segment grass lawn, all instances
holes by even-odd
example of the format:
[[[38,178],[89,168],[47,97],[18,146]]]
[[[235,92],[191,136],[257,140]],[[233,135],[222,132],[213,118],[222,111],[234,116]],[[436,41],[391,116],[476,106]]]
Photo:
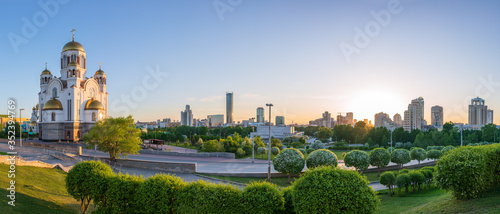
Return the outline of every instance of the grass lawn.
[[[224,180],[236,182],[243,183],[247,184],[253,181],[257,181],[258,182],[263,181],[267,181],[267,178],[259,178],[239,177],[230,177],[222,176],[204,175],[211,177]],[[286,187],[291,185],[292,184],[288,183],[288,178],[286,177],[282,177],[284,178],[271,178],[271,183],[275,184],[280,187]],[[299,178],[297,177],[292,177],[291,180],[293,183],[293,180]]]
[[[495,188],[490,192],[479,198],[466,201],[453,199],[451,192],[435,188],[428,190],[424,190],[417,193],[411,193],[400,197],[396,196],[391,197],[387,194],[387,190],[380,191],[379,198],[381,199],[381,203],[377,212],[378,213],[388,214],[395,213],[479,213],[500,213],[500,186]]]
[[[0,178],[0,195],[4,196],[0,198],[0,213],[4,214],[9,213],[77,213],[81,205],[76,200],[69,196],[65,188],[65,180],[66,174],[64,171],[57,169],[51,169],[32,167],[25,167],[17,166],[15,174],[16,192],[15,207],[7,204],[10,199],[5,196],[9,194],[6,189],[9,187],[10,178],[8,178],[7,173],[9,170],[9,165],[0,164],[0,171],[2,175]]]
[[[9,155],[5,152],[4,152],[0,151],[0,155]]]

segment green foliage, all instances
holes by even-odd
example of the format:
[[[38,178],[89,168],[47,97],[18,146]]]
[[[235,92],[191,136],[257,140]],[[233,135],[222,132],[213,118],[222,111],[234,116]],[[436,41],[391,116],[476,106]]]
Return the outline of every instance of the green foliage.
[[[358,170],[364,170],[368,168],[370,164],[370,160],[368,155],[366,152],[358,150],[354,150],[346,154],[346,156],[344,158],[345,166],[350,167],[355,167],[357,171]]]
[[[281,150],[283,150],[283,146],[281,142],[282,141],[276,138],[272,138],[271,141],[271,147],[276,147],[280,149]]]
[[[175,213],[179,204],[178,205],[179,194],[181,190],[186,184],[181,178],[175,176],[162,174],[158,174],[148,178],[139,188],[137,192],[136,197],[137,204],[141,209],[141,213]]]
[[[271,153],[274,155],[278,155],[280,153],[280,149],[277,147],[272,147],[271,149]]]
[[[120,175],[109,178],[109,187],[106,192],[107,200],[107,206],[103,207],[98,207],[98,210],[93,213],[137,213],[142,208],[137,206],[137,202],[135,196],[140,186],[144,181],[143,177],[131,176],[128,174],[118,174]]]
[[[378,167],[378,172],[380,176],[380,168],[385,167],[388,165],[391,159],[391,154],[385,149],[381,148],[377,148],[371,151],[370,151],[369,155],[370,165]]]
[[[302,149],[298,149],[303,155],[307,154],[307,151],[305,149],[301,148]]]
[[[411,159],[413,160],[417,160],[419,163],[420,165],[420,161],[422,161],[426,159],[427,157],[426,151],[423,149],[422,148],[414,147],[410,152]]]
[[[305,143],[298,141],[297,142],[293,142],[292,145],[293,148],[299,149],[304,148],[305,144]]]
[[[122,155],[126,157],[130,154],[138,154],[142,142],[140,138],[141,131],[135,127],[133,116],[128,116],[127,118],[121,117],[115,118],[109,117],[103,120],[99,120],[91,129],[88,134],[84,135],[83,139],[87,144],[87,148],[92,148],[97,144],[98,149],[109,154],[111,161],[114,161]]]
[[[264,147],[260,147],[257,149],[257,153],[262,155],[263,156],[265,154],[267,154],[267,149]]]
[[[279,172],[284,173],[289,175],[289,182],[290,180],[290,174],[295,173],[300,173],[303,169],[305,165],[304,155],[298,150],[296,149],[285,149],[277,155],[273,161],[273,165],[275,170]]]
[[[316,150],[313,148],[309,148],[305,150],[307,154],[309,154],[313,152],[314,151]],[[299,148],[299,150],[300,150],[300,149]]]
[[[427,150],[441,150],[445,147],[443,146],[429,146],[428,145]]]
[[[101,162],[95,161],[84,161],[76,164],[68,173],[66,180],[66,189],[69,194],[74,198],[81,202],[81,210],[85,213],[88,209],[88,207],[93,200],[95,205],[99,205],[106,206],[106,192],[109,186],[109,178],[113,176],[113,172],[111,168],[107,165]]]
[[[368,186],[369,181],[357,172],[350,170],[345,170],[331,166],[329,167],[320,167],[307,171],[298,179],[293,183],[293,205],[297,213],[374,213],[379,203],[379,201],[374,190]]]
[[[428,170],[434,173],[435,171],[435,167],[433,166],[427,166],[420,169],[423,170]]]
[[[202,148],[201,151],[206,152],[220,152],[224,151],[224,149],[221,144],[216,140],[211,140],[207,142],[202,144]]]
[[[265,145],[262,140],[260,136],[256,136],[255,138],[254,136],[254,147],[256,150],[260,147],[265,147]]]
[[[408,188],[411,184],[411,180],[409,175],[406,173],[404,174],[399,174],[396,178],[396,185],[400,188],[399,190],[400,192],[402,188],[405,188],[405,193],[408,193]]]
[[[434,150],[430,150],[427,152],[427,156],[429,159],[433,159],[435,160],[441,158],[441,156],[444,154],[439,150],[438,150],[432,149]]]
[[[199,148],[201,148],[203,144],[203,142],[204,142],[202,138],[199,138],[194,145]]]
[[[328,142],[331,137],[332,137],[333,133],[333,132],[330,128],[326,127],[319,127],[318,133],[317,134],[317,138],[324,142]],[[321,147],[320,149],[322,149]]]
[[[245,156],[246,152],[241,148],[238,148],[236,152],[236,154],[238,157],[242,157]]]
[[[426,180],[422,172],[418,171],[411,171],[411,172],[407,174],[410,176],[411,185],[413,186],[414,192],[417,186],[420,191],[420,185],[424,183]]]
[[[243,200],[243,192],[235,186],[209,183],[199,179],[197,182],[189,182],[180,192],[178,196],[178,206],[177,213],[211,213],[230,214],[235,212],[235,210],[242,210],[243,208],[242,204]]]
[[[390,171],[386,171],[380,175],[380,181],[379,179],[380,184],[381,184],[389,188],[389,190],[391,193],[392,196],[393,192],[393,188],[395,184],[396,186],[396,177],[394,173]]]
[[[316,141],[315,141],[312,143],[311,143],[310,147],[315,150],[320,149],[324,149],[326,148],[325,144],[318,140]]]
[[[451,150],[437,162],[435,179],[442,188],[453,191],[453,195],[458,199],[471,199],[479,196],[494,185],[500,182],[500,144],[492,144],[494,145],[478,146],[465,146]]]
[[[283,194],[276,185],[265,182],[252,182],[245,187],[243,191],[243,203],[244,213],[253,213],[264,214],[277,212],[284,209],[284,205],[285,201]],[[238,211],[233,209],[233,213]]]
[[[401,165],[401,167],[405,164],[410,162],[411,160],[410,152],[408,150],[404,149],[395,149],[391,154],[391,162]]]
[[[293,186],[288,186],[288,187],[281,189],[282,194],[284,198],[284,209],[283,209],[276,213],[283,214],[293,214],[295,213],[293,203]]]
[[[308,169],[312,169],[317,167],[320,166],[331,166],[335,167],[338,165],[338,161],[337,157],[332,151],[325,149],[318,149],[320,150],[316,150],[310,154],[309,155],[306,161],[306,162]]]
[[[455,147],[453,146],[447,146],[445,147],[441,150],[443,154],[445,154],[449,151],[455,149]]]

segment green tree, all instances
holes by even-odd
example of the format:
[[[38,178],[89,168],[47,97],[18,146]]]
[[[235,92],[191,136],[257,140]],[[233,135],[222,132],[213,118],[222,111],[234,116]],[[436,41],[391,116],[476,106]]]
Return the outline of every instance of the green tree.
[[[327,127],[320,127],[317,134],[318,139],[322,141],[323,142],[328,142],[331,137],[332,137],[333,133],[331,129]]]
[[[409,163],[411,160],[410,152],[408,150],[404,149],[395,149],[391,154],[391,162],[395,163],[401,166],[401,168],[402,168],[404,164]]]
[[[425,134],[423,132],[419,132],[421,133],[418,133],[413,144],[416,147],[426,148],[428,145],[425,139]]]
[[[412,160],[417,160],[419,165],[421,164],[419,163],[427,158],[426,152],[425,150],[421,148],[415,147],[410,151],[410,155]]]
[[[378,176],[380,176],[380,168],[385,167],[388,165],[391,159],[391,155],[390,154],[386,149],[381,148],[377,148],[371,151],[370,150],[369,157],[370,163],[372,166],[376,166],[378,169]]]
[[[300,173],[303,169],[305,165],[305,160],[303,155],[299,150],[295,149],[285,149],[277,155],[273,162],[274,169],[277,171],[288,175],[288,182],[292,181],[291,180],[291,174],[296,173]]]
[[[262,155],[262,157],[263,159],[263,155],[267,153],[267,149],[264,147],[258,147],[257,152],[257,153]]]
[[[332,151],[325,149],[314,150],[307,158],[306,163],[308,169],[312,169],[317,167],[320,166],[328,166],[333,165],[335,168],[338,164],[338,160],[337,157]]]
[[[272,138],[271,141],[271,147],[276,147],[280,149],[281,150],[283,150],[283,146],[281,142],[282,141],[276,138]]]
[[[201,151],[206,152],[222,152],[224,149],[220,143],[216,140],[211,140],[207,142],[202,144],[202,148]]]
[[[358,170],[364,170],[368,168],[370,164],[370,160],[368,155],[366,152],[358,150],[352,150],[351,152],[347,153],[345,157],[344,158],[345,166],[350,167],[355,167],[357,171]]]
[[[389,188],[390,194],[391,196],[391,198],[394,193],[394,192],[393,188],[396,183],[396,177],[393,172],[389,171],[385,171],[387,172],[382,173],[382,175],[380,175],[380,184],[381,184]]]
[[[490,142],[497,141],[498,138],[495,136],[498,136],[499,132],[495,124],[489,123],[491,124],[484,125],[481,129],[482,136],[481,134],[482,141]]]
[[[111,161],[114,161],[122,155],[126,157],[130,154],[138,154],[138,152],[142,143],[140,137],[140,130],[135,127],[133,117],[129,116],[126,118],[122,117],[114,118],[110,117],[99,121],[91,129],[82,139],[87,143],[87,148],[91,148],[97,144],[98,149],[109,154]]]

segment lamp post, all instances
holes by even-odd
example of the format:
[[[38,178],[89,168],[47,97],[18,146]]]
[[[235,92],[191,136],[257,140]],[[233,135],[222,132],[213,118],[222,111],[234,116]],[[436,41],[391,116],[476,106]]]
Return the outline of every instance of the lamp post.
[[[252,137],[252,163],[254,163],[254,137]],[[254,126],[252,126],[252,132],[254,132]],[[255,118],[253,117],[251,118],[252,122]]]
[[[22,147],[22,130],[23,132],[22,127],[22,111],[26,109],[23,108],[19,110],[20,112],[20,119],[19,117],[20,123],[20,147]]]
[[[394,128],[395,127],[391,126],[391,143],[390,141],[391,145],[391,153],[393,150],[393,132]]]
[[[270,163],[271,151],[271,106],[272,108],[273,104],[267,104],[265,105],[269,107],[269,133],[268,150],[268,180],[270,183],[271,173],[271,167]]]

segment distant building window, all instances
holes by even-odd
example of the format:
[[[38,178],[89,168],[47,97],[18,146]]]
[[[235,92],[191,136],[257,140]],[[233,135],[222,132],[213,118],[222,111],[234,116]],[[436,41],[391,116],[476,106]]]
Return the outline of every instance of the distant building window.
[[[52,112],[51,119],[53,121],[57,120],[56,119],[56,117],[55,112]]]
[[[96,114],[94,111],[92,114],[92,121],[96,121],[97,117],[96,119]]]

